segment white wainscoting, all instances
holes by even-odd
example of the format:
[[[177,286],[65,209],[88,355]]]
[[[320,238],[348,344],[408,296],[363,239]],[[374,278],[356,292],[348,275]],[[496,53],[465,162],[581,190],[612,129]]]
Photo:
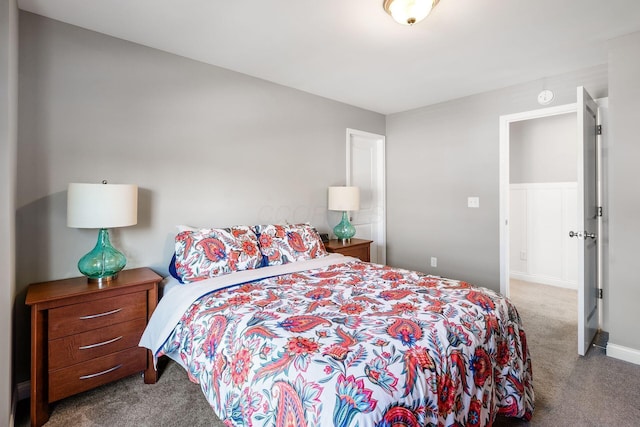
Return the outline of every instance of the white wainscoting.
[[[567,288],[577,289],[577,259],[578,239],[568,238],[569,231],[574,230],[577,222],[577,190],[575,182],[563,182],[561,183],[536,183],[510,184],[510,274],[511,278]]]

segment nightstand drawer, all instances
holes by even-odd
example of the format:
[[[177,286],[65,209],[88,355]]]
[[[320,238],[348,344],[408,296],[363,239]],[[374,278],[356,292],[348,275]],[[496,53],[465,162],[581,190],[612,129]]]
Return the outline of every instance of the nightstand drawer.
[[[49,310],[48,325],[48,339],[52,340],[66,336],[91,330],[138,318],[147,318],[147,304],[145,291],[128,294],[60,307]]]
[[[328,252],[333,253],[339,253],[348,256],[358,258],[362,261],[366,262],[370,262],[370,246],[373,242],[369,240],[353,238],[346,242],[336,239],[325,242],[325,247]]]
[[[54,370],[129,348],[137,346],[146,324],[146,318],[140,318],[135,320],[79,334],[72,335],[50,341],[48,346],[49,370]]]
[[[340,253],[346,256],[349,256],[357,258],[368,263],[369,259],[369,253],[370,251],[368,246],[356,246],[358,247],[345,248],[340,250]]]
[[[65,368],[49,372],[49,388],[48,399],[50,403],[72,395],[145,370],[147,361],[145,348],[137,347],[91,360]]]

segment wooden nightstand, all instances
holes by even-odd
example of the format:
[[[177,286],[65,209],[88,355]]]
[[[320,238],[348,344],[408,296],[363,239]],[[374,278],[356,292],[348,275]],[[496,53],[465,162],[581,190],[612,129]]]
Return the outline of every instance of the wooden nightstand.
[[[331,253],[337,253],[358,258],[363,261],[370,262],[370,246],[372,242],[371,240],[353,238],[343,244],[341,240],[333,239],[325,243],[326,250]]]
[[[29,286],[25,303],[31,307],[31,426],[40,426],[48,421],[50,403],[144,370],[144,383],[155,383],[157,379],[151,352],[138,346],[139,339],[157,303],[157,286],[162,278],[146,267],[121,271],[115,280],[101,287],[96,283],[89,283],[86,277],[81,277],[33,284]]]

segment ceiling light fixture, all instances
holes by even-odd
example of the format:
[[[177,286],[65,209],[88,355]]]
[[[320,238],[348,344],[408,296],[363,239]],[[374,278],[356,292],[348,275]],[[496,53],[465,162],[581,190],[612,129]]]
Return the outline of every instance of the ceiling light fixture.
[[[426,18],[434,7],[439,3],[439,0],[384,0],[383,7],[386,12],[393,17],[394,20],[403,25],[408,25],[410,26]]]

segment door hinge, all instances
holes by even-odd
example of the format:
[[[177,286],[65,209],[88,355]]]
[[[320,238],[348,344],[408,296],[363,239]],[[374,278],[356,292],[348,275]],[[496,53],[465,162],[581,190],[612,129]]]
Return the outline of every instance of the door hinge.
[[[597,125],[596,128],[596,134],[598,135],[602,135],[602,125]]]
[[[602,217],[603,215],[603,207],[601,206],[598,207],[598,211],[597,215],[598,217]]]
[[[601,288],[600,287],[597,291],[597,298],[599,299],[603,299],[603,289]]]

